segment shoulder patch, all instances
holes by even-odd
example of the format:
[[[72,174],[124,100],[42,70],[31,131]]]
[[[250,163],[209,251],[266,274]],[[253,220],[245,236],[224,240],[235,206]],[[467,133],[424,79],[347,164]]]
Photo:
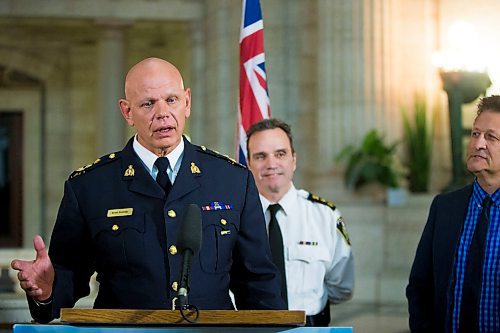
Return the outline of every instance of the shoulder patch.
[[[340,216],[337,220],[336,226],[338,231],[339,231],[349,246],[351,245],[350,237],[349,236],[342,216]]]
[[[307,198],[308,200],[326,205],[332,209],[333,210],[337,209],[336,208],[336,207],[332,202],[328,201],[325,199],[311,193],[310,192]]]
[[[68,179],[70,179],[74,178],[78,176],[86,173],[92,170],[101,165],[104,165],[112,161],[116,160],[120,153],[119,152],[115,152],[101,157],[97,159],[92,163],[81,167],[72,172]]]
[[[197,149],[199,151],[218,158],[228,161],[230,164],[238,166],[242,168],[246,168],[246,166],[240,163],[226,155],[224,155],[216,151],[211,150],[207,148],[204,146],[195,146]]]

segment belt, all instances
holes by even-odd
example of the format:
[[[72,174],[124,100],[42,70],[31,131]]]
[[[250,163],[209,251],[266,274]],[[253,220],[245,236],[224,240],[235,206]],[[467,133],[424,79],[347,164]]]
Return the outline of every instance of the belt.
[[[323,327],[327,327],[329,324],[331,319],[330,312],[330,303],[331,302],[327,301],[326,305],[318,314],[314,315],[310,315],[306,316],[306,326]]]

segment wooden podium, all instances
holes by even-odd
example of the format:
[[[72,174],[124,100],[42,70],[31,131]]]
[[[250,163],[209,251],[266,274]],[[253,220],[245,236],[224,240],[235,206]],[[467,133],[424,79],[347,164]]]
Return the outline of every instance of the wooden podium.
[[[269,310],[199,310],[199,317],[195,323],[191,323],[184,319],[179,310],[134,310],[112,309],[85,309],[63,308],[61,311],[61,322],[73,324],[110,324],[127,325],[131,324],[135,325],[139,324],[154,325],[240,325],[263,326],[269,325],[276,326],[292,326],[296,327],[305,325],[305,311]],[[195,313],[188,314],[185,312],[188,319],[194,320]]]
[[[352,328],[319,327],[302,327],[305,323],[305,311],[259,310],[199,310],[199,316],[195,323],[188,322],[181,314],[179,310],[132,310],[110,309],[72,309],[66,308],[61,310],[60,322],[46,325],[32,324],[16,324],[13,328],[13,333],[145,333],[221,333],[246,332],[267,333],[282,332],[305,333],[352,333]],[[186,317],[192,321],[197,316],[193,313],[184,313]]]

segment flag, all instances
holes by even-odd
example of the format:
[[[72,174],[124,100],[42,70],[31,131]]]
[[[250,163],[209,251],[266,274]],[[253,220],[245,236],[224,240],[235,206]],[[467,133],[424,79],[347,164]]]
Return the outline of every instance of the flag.
[[[246,146],[246,132],[252,124],[270,116],[270,105],[267,87],[265,63],[264,48],[264,38],[262,14],[259,0],[243,0],[242,11],[242,18],[240,36],[240,81],[237,136],[237,147],[236,158],[241,164],[246,164],[247,155]]]

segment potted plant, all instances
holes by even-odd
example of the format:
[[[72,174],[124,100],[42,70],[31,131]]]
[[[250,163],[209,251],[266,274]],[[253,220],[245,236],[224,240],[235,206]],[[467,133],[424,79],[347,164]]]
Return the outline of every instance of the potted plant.
[[[369,183],[378,183],[388,188],[398,188],[401,174],[397,169],[396,160],[396,152],[397,142],[388,145],[384,143],[383,137],[375,128],[366,134],[358,148],[351,145],[344,148],[336,158],[337,161],[346,160],[346,164],[344,174],[344,180],[348,189],[355,190]]]
[[[425,101],[419,97],[415,98],[413,118],[411,121],[406,109],[402,109],[403,116],[404,142],[406,157],[404,163],[408,171],[407,177],[408,179],[408,185],[410,192],[421,193],[428,191],[431,167],[433,129],[429,124],[427,120],[427,113]]]

